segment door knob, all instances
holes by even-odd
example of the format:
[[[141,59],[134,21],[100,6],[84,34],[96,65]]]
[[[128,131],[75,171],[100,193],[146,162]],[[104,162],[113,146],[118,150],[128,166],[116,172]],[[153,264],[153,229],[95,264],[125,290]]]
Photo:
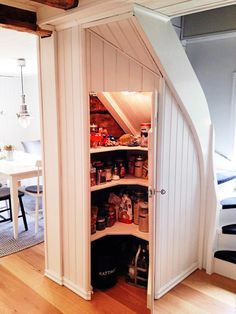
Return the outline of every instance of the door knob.
[[[162,190],[156,190],[156,192],[161,194],[164,195],[166,194],[166,190],[164,189],[160,189]]]

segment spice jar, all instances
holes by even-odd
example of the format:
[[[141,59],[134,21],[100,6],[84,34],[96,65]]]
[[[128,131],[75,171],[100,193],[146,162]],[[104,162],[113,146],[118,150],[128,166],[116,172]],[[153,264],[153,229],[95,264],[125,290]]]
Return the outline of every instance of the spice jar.
[[[96,169],[91,163],[90,170],[90,185],[92,186],[96,185]]]
[[[112,179],[112,169],[110,167],[106,167],[108,168],[105,168],[106,178],[106,182],[110,182]]]
[[[119,169],[119,174],[120,178],[124,178],[125,177],[125,173],[126,173],[125,167],[123,162],[120,162]]]
[[[140,126],[140,130],[141,140],[140,145],[143,147],[147,147],[148,145],[148,133],[151,127],[151,123],[142,123]]]
[[[99,231],[104,230],[106,227],[105,217],[98,217],[97,220],[96,229]]]
[[[144,193],[140,191],[136,191],[134,196],[133,213],[133,220],[134,224],[138,225],[139,223],[139,214],[140,202],[141,204],[144,200]]]
[[[143,161],[143,157],[142,156],[138,156],[136,159],[135,164],[135,171],[134,173],[135,177],[141,178],[142,176]]]
[[[141,204],[140,202],[139,215],[139,231],[144,232],[149,232],[149,228],[148,213],[148,203],[146,202],[142,202]]]

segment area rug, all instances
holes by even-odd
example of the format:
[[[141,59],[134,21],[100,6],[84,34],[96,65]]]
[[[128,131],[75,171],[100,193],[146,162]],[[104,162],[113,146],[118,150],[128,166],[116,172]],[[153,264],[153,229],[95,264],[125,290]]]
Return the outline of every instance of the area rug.
[[[42,213],[39,214],[39,230],[36,235],[34,231],[35,226],[34,219],[34,199],[29,196],[24,196],[23,201],[25,209],[28,226],[28,231],[25,231],[22,219],[20,217],[18,221],[19,225],[19,235],[17,241],[13,237],[13,228],[11,222],[5,222],[0,224],[0,257],[12,254],[40,243],[44,241],[44,221]]]

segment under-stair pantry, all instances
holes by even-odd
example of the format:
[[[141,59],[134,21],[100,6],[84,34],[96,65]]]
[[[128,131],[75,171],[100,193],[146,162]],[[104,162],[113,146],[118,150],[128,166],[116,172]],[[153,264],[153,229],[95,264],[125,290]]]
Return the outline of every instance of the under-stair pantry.
[[[41,39],[40,43],[42,78],[50,93],[42,92],[43,104],[44,144],[47,148],[47,153],[44,157],[44,166],[48,174],[45,181],[46,190],[53,191],[53,197],[48,196],[45,201],[47,210],[46,239],[46,276],[67,287],[85,299],[90,300],[94,292],[91,268],[96,262],[94,255],[94,244],[106,237],[113,238],[122,236],[124,240],[135,236],[148,253],[149,262],[146,294],[148,307],[153,308],[154,300],[161,297],[195,270],[210,267],[213,262],[213,237],[217,204],[214,182],[213,153],[213,134],[208,107],[203,91],[169,19],[133,4],[127,12],[93,20],[83,24],[80,20],[57,21],[56,30],[52,37]],[[131,221],[126,225],[119,222],[108,228],[104,228],[104,220],[100,219],[98,230],[91,235],[91,206],[96,214],[99,201],[103,199],[107,202],[111,195],[107,191],[115,192],[120,195],[119,186],[122,182],[126,186],[137,185],[148,193],[149,225],[148,232],[143,232]],[[125,132],[135,137],[141,122],[151,122],[150,137],[148,148],[124,146],[90,148],[90,97],[93,93],[99,95],[113,117]],[[91,165],[99,161],[100,153],[108,165],[114,153],[120,153],[119,159],[129,160],[129,154],[136,150],[140,160],[148,158],[148,179],[127,176],[121,180],[92,185],[90,175]],[[143,104],[126,101],[122,98],[123,92],[135,93],[142,96],[148,93],[148,108]],[[123,246],[111,241],[109,246],[123,252]],[[150,121],[142,120],[147,112]],[[113,165],[113,176],[118,174]],[[51,121],[52,114],[56,118]],[[99,244],[95,251],[100,249]]]

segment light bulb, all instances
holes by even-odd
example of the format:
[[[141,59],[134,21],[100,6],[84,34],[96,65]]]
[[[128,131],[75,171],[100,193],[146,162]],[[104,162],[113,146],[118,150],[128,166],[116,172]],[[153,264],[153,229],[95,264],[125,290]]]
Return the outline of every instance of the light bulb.
[[[26,128],[29,126],[31,118],[29,117],[31,116],[26,116],[22,115],[18,117],[18,120],[21,127]]]

